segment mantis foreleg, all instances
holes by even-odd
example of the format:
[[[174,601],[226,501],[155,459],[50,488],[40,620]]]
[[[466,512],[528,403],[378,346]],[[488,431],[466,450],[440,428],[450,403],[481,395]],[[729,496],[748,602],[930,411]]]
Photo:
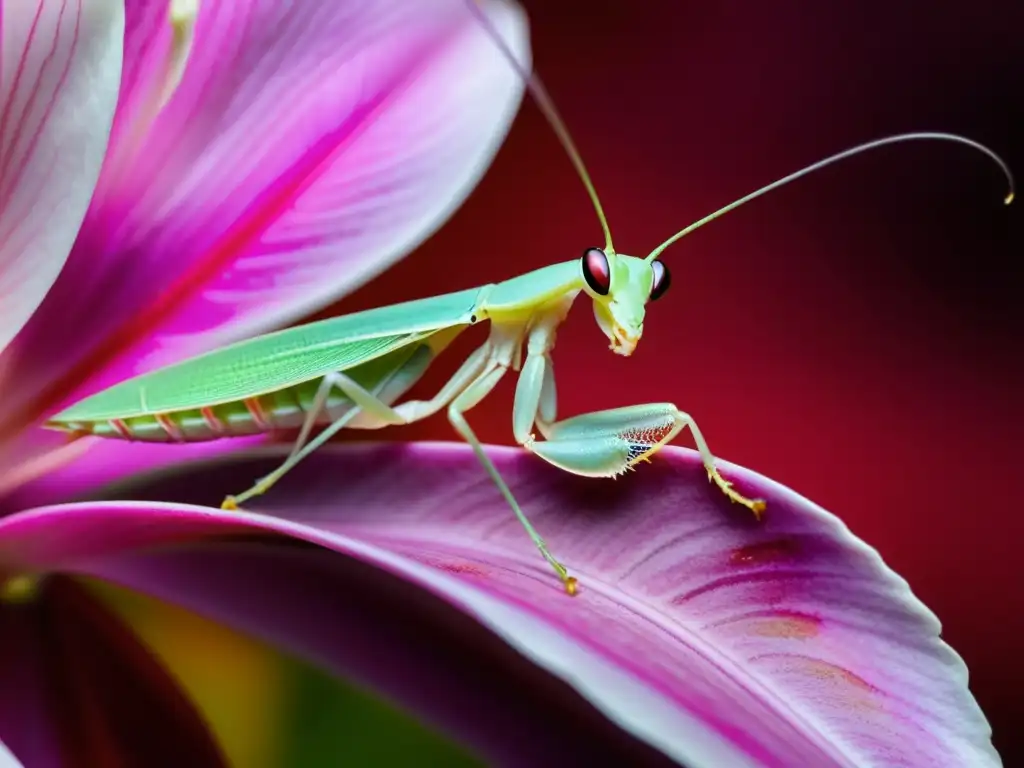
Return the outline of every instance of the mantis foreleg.
[[[638,405],[590,413],[548,424],[544,417],[553,416],[553,382],[550,372],[550,360],[546,351],[528,356],[517,390],[513,420],[516,439],[529,450],[554,465],[567,471],[586,476],[607,477],[620,474],[654,453],[677,436],[684,428],[689,428],[709,477],[730,500],[749,508],[758,518],[765,507],[763,500],[748,498],[735,490],[716,468],[714,458],[693,418],[670,403]],[[546,440],[539,441],[528,431],[535,419]],[[545,401],[545,387],[552,390]]]

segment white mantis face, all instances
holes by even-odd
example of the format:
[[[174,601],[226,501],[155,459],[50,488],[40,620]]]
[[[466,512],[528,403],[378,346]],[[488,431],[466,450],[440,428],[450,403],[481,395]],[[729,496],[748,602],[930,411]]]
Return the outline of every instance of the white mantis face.
[[[598,248],[591,248],[585,251],[580,261],[581,269],[587,292],[593,300],[595,317],[599,326],[608,338],[612,352],[625,356],[632,354],[642,334],[647,301],[659,299],[667,290],[670,284],[670,274],[662,262],[655,260],[650,262],[636,257],[606,252]]]

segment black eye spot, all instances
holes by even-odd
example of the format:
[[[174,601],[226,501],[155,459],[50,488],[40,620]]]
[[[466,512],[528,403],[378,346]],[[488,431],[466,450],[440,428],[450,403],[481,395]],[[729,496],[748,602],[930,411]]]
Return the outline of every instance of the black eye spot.
[[[610,266],[607,256],[604,251],[598,248],[589,248],[584,252],[581,261],[583,275],[588,285],[596,294],[604,296],[610,292]]]
[[[650,300],[653,301],[661,297],[668,289],[671,283],[671,276],[669,270],[662,262],[656,260],[652,262],[653,278],[652,286],[650,294]]]

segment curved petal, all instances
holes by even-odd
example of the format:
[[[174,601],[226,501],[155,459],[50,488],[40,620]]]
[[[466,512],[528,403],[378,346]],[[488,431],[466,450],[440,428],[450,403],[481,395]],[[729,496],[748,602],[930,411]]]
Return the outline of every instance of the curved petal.
[[[65,567],[102,576],[123,584],[134,581],[144,584],[153,568],[169,571],[155,579],[175,596],[190,593],[187,572],[192,568],[199,584],[193,607],[203,613],[201,594],[210,595],[210,614],[232,626],[255,633],[393,699],[425,720],[459,737],[479,753],[498,756],[500,765],[602,764],[602,759],[638,767],[672,765],[661,754],[614,728],[572,690],[529,663],[491,633],[448,604],[370,566],[319,547],[297,547],[297,541],[264,536],[257,540],[218,545],[217,539],[261,531],[244,518],[200,508],[174,507],[186,516],[153,515],[172,508],[167,505],[82,505],[65,505],[12,516],[2,539],[38,567],[63,562]],[[131,552],[155,549],[164,553],[138,557]],[[227,574],[226,590],[216,586],[221,574]],[[186,550],[167,546],[188,541]],[[147,591],[160,597],[161,588]],[[195,543],[201,537],[215,541]]]
[[[42,301],[67,259],[92,194],[107,145],[121,75],[123,12],[121,0],[21,0],[4,4],[0,38],[0,306],[0,350],[4,349]]]
[[[317,644],[318,631],[331,635],[332,596],[347,590],[321,566],[301,576],[300,567],[246,565],[245,558],[276,549],[271,542],[233,542],[246,557],[214,546],[205,557],[182,542],[258,530],[296,537],[339,551],[412,581],[469,613],[531,660],[561,678],[627,731],[687,765],[999,765],[986,721],[968,692],[963,662],[938,638],[939,624],[869,547],[853,537],[839,521],[790,491],[745,470],[723,465],[744,488],[769,499],[768,520],[758,525],[714,493],[693,453],[669,448],[638,479],[611,483],[567,476],[515,450],[488,449],[540,530],[582,581],[583,592],[572,601],[564,595],[465,446],[431,445],[414,448],[349,446],[313,457],[285,480],[266,503],[291,520],[168,505],[112,503],[50,508],[0,521],[0,552],[101,575],[178,602],[351,670],[340,657],[345,649]],[[226,464],[207,469],[191,468],[186,487],[178,477],[135,490],[136,494],[192,500],[265,471],[266,466]],[[369,589],[371,570],[349,579],[348,593]],[[416,643],[428,643],[437,625],[417,621]],[[371,632],[386,618],[365,612],[362,631]],[[295,562],[324,560],[311,549],[295,555]],[[383,594],[410,603],[394,585]],[[128,555],[160,544],[163,551]],[[317,578],[330,593],[317,595]],[[302,607],[318,609],[304,621]]]
[[[204,723],[170,675],[143,645],[108,611],[83,588],[66,577],[57,576],[44,581],[34,599],[23,603],[0,603],[0,738],[29,766],[94,765],[157,765],[222,766],[226,764]]]
[[[33,406],[10,399],[4,406],[33,413],[67,399],[86,378],[90,390],[294,319],[358,286],[410,251],[445,221],[477,182],[503,139],[520,101],[524,86],[461,0],[301,1],[289,3],[246,0],[233,3],[202,3],[191,58],[175,94],[146,132],[139,131],[138,89],[152,88],[158,62],[129,60],[125,104],[101,187],[65,274],[26,333],[19,385]],[[170,33],[152,2],[129,5],[129,30],[148,43],[128,40],[128,56],[164,57]],[[526,21],[517,5],[491,0],[487,5],[496,23],[524,59],[529,55]]]

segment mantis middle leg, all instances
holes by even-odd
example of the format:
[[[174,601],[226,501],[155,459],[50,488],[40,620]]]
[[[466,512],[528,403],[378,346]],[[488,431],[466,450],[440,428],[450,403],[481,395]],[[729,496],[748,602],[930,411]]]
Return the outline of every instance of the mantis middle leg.
[[[514,512],[517,518],[541,554],[556,572],[570,595],[575,595],[577,587],[577,579],[569,575],[566,568],[552,555],[543,539],[535,529],[528,519],[506,483],[484,450],[479,440],[464,417],[465,412],[471,409],[489,394],[507,371],[507,365],[494,362],[491,367],[487,370],[450,404],[448,411],[449,419],[453,426],[471,447],[486,470]]]

